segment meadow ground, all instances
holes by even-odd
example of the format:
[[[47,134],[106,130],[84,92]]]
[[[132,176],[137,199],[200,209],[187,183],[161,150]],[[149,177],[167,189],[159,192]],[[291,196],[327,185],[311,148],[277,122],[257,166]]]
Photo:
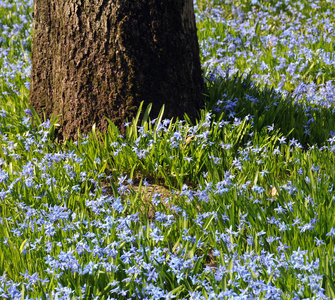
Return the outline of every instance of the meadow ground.
[[[146,115],[141,123],[136,118],[128,123],[126,136],[122,136],[112,123],[106,135],[98,134],[95,129],[75,142],[69,141],[64,144],[53,143],[53,134],[57,123],[39,119],[28,105],[33,0],[0,0],[0,299],[335,299],[335,275],[334,246],[335,226],[334,157],[335,145],[334,84],[334,1],[197,0],[195,5],[202,64],[206,83],[206,107],[196,123],[165,119],[163,111],[155,121],[147,117],[150,107],[138,109]]]

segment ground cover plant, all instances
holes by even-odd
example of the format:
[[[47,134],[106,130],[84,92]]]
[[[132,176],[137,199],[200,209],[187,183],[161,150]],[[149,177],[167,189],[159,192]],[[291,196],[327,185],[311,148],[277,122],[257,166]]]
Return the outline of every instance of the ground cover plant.
[[[86,136],[61,144],[53,141],[53,134],[58,121],[40,120],[28,105],[32,12],[32,1],[1,0],[0,5],[0,144],[0,299],[331,299],[335,299],[334,262],[335,211],[334,174],[335,129],[333,76],[334,1],[235,1],[201,0],[195,2],[202,62],[206,81],[206,108],[196,122],[164,119],[164,107],[156,121],[148,117],[150,107],[141,107],[142,119],[129,120],[124,137],[112,123],[106,136],[100,134],[94,129]]]

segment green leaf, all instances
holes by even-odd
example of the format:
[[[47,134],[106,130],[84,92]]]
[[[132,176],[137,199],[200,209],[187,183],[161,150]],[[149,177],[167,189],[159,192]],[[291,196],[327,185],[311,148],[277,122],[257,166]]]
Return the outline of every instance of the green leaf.
[[[26,244],[29,240],[30,239],[28,239],[27,239],[23,241],[19,249],[19,251],[21,254],[24,249]]]
[[[255,185],[257,185],[258,178],[259,172],[257,169],[256,173],[253,183]]]
[[[149,117],[149,116],[152,106],[151,102],[147,107],[145,111],[142,119],[141,125],[143,128],[148,121]]]
[[[170,293],[173,295],[174,295],[178,296],[183,290],[185,287],[182,285],[179,286],[171,291]]]
[[[41,123],[42,123],[40,118],[32,105],[28,104],[30,110],[32,114],[33,120],[34,124],[35,122],[35,127],[38,128]]]

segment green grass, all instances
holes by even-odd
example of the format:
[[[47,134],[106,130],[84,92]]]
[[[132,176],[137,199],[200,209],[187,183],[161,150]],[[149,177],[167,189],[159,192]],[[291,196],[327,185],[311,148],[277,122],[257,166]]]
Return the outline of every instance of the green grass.
[[[273,82],[269,84],[253,80],[255,74],[263,74],[259,69],[242,58],[236,60],[237,73],[230,74],[227,66],[217,61],[211,68],[204,67],[206,78],[206,106],[197,122],[173,120],[166,123],[163,107],[157,121],[150,121],[150,107],[139,107],[138,116],[131,121],[123,137],[111,122],[107,134],[101,134],[95,127],[85,136],[79,135],[78,141],[55,142],[53,138],[57,120],[50,124],[39,119],[32,109],[33,121],[27,115],[29,91],[25,72],[16,67],[20,61],[30,62],[20,54],[31,51],[31,39],[23,28],[21,35],[2,37],[1,47],[8,50],[8,66],[3,55],[0,59],[1,74],[0,117],[0,291],[0,297],[44,299],[106,299],[110,296],[116,299],[165,299],[167,295],[182,299],[213,299],[219,295],[224,299],[235,299],[244,292],[251,299],[271,299],[268,290],[276,293],[272,299],[322,299],[322,293],[331,299],[335,298],[333,229],[335,225],[335,210],[333,185],[335,181],[334,140],[331,136],[335,120],[332,105],[319,105],[291,92],[300,82],[288,83],[279,90],[280,76],[266,47],[254,49],[266,32],[256,27],[259,34],[249,41],[250,55],[268,64]],[[198,24],[200,44],[211,38],[223,41],[227,34],[236,35],[233,28],[205,16]],[[30,20],[31,7],[10,2],[14,7],[0,9],[0,22],[12,28],[19,17],[13,13],[18,11]],[[322,63],[309,62],[301,73],[305,84],[309,83],[322,67],[325,74],[321,80],[333,79],[333,68]],[[232,20],[237,17],[232,5],[217,1],[198,1],[199,10],[221,6],[225,20]],[[244,13],[260,7],[247,1],[232,1]],[[202,47],[202,64],[212,57],[217,59],[219,46],[214,46],[206,56]],[[332,51],[332,43],[320,43],[309,47]],[[287,48],[277,45],[277,55],[287,57]],[[272,7],[277,1],[259,1],[262,7]],[[274,21],[270,34],[279,34],[278,24]],[[326,2],[319,11],[324,12],[333,6]],[[312,11],[304,7],[301,12],[308,14]],[[295,15],[288,10],[288,15],[294,19]],[[10,69],[18,71],[11,77]]]

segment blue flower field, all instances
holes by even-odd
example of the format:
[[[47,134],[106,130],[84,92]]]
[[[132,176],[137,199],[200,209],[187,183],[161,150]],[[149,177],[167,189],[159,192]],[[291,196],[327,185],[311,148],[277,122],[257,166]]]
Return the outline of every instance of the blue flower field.
[[[164,106],[156,120],[150,120],[150,107],[139,107],[138,116],[128,122],[125,136],[111,122],[107,134],[100,134],[95,127],[86,135],[80,135],[78,141],[53,142],[57,120],[41,120],[28,104],[31,60],[32,20],[33,0],[0,0],[0,299],[271,299],[335,299],[335,105],[335,24],[335,1],[289,0],[194,0],[205,85],[206,106],[195,124],[188,120],[171,120],[164,118]]]

